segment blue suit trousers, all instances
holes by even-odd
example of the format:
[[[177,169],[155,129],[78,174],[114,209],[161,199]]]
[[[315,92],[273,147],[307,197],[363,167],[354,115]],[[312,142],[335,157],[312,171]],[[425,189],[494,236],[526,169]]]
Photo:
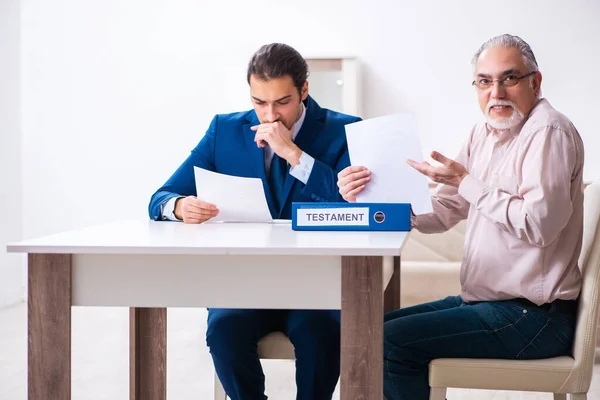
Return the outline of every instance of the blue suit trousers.
[[[257,342],[269,332],[280,331],[287,335],[295,347],[297,396],[297,400],[330,400],[339,377],[340,365],[340,310],[256,310],[234,309],[209,309],[207,334],[206,338],[217,374],[228,396],[233,400],[265,400],[265,379],[257,352]]]

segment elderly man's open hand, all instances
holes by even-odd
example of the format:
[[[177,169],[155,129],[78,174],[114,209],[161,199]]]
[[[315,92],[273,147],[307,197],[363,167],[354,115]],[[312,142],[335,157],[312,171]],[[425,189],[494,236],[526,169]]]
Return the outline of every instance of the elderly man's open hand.
[[[425,161],[420,163],[411,160],[407,160],[407,163],[418,171],[427,176],[435,182],[446,184],[451,186],[458,187],[468,172],[463,165],[453,160],[446,157],[440,153],[435,151],[430,154],[432,158],[442,164],[441,166],[434,166]]]

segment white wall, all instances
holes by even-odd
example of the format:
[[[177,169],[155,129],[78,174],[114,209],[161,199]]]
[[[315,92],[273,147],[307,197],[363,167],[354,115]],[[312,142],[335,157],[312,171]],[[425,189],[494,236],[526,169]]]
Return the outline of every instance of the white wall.
[[[118,218],[146,218],[146,207],[151,193],[162,184],[200,139],[214,114],[250,108],[245,75],[246,63],[253,52],[264,43],[280,41],[293,45],[306,57],[358,56],[363,62],[365,118],[406,110],[417,114],[425,153],[434,148],[454,156],[473,124],[482,120],[471,85],[471,55],[486,38],[506,32],[520,35],[532,45],[544,74],[543,91],[552,104],[575,122],[587,145],[586,179],[600,178],[600,141],[594,116],[600,106],[598,71],[600,67],[600,1],[530,1],[508,0],[502,3],[483,3],[479,1],[375,1],[343,0],[287,2],[272,0],[206,2],[187,0],[169,2],[157,1],[29,0],[22,8],[23,147],[28,151],[23,157],[24,191],[24,234],[32,236]]]
[[[23,256],[6,253],[5,246],[7,242],[21,239],[22,218],[21,155],[19,76],[20,56],[19,52],[20,36],[19,0],[2,0],[0,4],[0,208],[2,214],[0,218],[0,307],[15,303],[23,299],[24,294],[23,279]]]

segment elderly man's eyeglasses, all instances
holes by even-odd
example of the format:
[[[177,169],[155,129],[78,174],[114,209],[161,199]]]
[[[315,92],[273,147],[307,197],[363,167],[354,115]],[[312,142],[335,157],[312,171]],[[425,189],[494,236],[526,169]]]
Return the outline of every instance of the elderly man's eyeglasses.
[[[494,82],[498,82],[500,86],[512,87],[517,85],[520,81],[520,80],[530,76],[536,73],[538,71],[533,71],[521,76],[512,75],[508,75],[502,78],[496,79],[492,79],[484,77],[479,77],[471,83],[472,85],[478,88],[483,90],[491,88],[494,84]]]

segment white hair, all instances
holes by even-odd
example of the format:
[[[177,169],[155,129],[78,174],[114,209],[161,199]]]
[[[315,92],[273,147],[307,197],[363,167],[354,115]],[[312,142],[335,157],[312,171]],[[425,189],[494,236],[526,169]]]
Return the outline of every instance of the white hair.
[[[492,99],[488,103],[484,113],[486,121],[489,125],[496,129],[502,130],[506,129],[510,129],[516,126],[522,122],[525,117],[523,113],[518,109],[517,105],[513,102],[505,100]],[[492,106],[496,106],[498,105],[504,106],[508,106],[513,109],[513,113],[510,117],[501,119],[495,119],[490,116],[490,113]]]
[[[528,43],[527,43],[522,39],[520,37],[508,34],[502,34],[504,35],[497,36],[490,39],[483,44],[481,46],[475,54],[472,60],[472,65],[475,66],[476,62],[483,51],[489,48],[515,48],[519,50],[523,57],[523,61],[529,72],[534,71],[538,71],[538,65],[536,59],[532,50]]]

